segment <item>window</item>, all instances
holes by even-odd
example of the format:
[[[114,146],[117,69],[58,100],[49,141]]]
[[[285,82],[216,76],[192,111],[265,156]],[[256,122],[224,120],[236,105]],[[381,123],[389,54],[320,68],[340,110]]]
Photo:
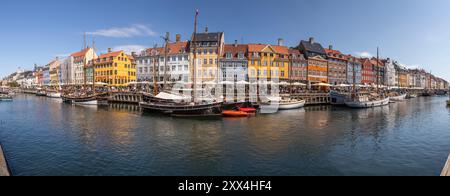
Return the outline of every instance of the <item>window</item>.
[[[208,63],[207,59],[204,59],[204,63],[202,63],[206,65]]]
[[[232,53],[228,52],[226,54],[226,58],[229,59],[233,58],[232,57]]]
[[[213,59],[209,59],[209,64],[212,65],[213,63]]]

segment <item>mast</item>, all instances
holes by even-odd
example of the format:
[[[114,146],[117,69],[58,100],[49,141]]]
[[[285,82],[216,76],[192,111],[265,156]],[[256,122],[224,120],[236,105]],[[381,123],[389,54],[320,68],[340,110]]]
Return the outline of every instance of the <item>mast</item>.
[[[95,82],[96,84],[95,77],[95,40],[93,40],[93,44],[92,48],[93,47],[92,49],[93,53],[92,51],[93,56],[92,61],[92,85],[93,93],[95,96],[96,90]]]
[[[377,73],[376,77],[378,78],[376,78],[377,84],[377,93],[379,93],[379,49],[377,46],[377,52],[376,67]]]
[[[197,52],[196,38],[197,30],[197,24],[199,12],[198,8],[196,11],[195,17],[194,28],[194,32],[192,41],[193,45],[193,71],[193,89],[192,98],[192,102],[195,103],[196,92],[197,88],[196,77],[197,72],[196,68]]]
[[[352,61],[352,67],[353,71],[352,69],[353,77],[353,96],[352,94],[353,100],[356,96],[356,83],[355,68],[355,58],[351,57]]]
[[[163,79],[164,83],[163,90],[166,90],[167,82],[167,64],[168,58],[167,60],[168,52],[169,52],[168,49],[169,40],[170,36],[169,32],[166,32],[166,36],[164,37],[163,38],[165,42],[164,53],[164,81]]]
[[[157,62],[159,62],[159,58],[157,54],[157,43],[156,45],[155,43],[153,52],[155,52],[153,58],[153,74],[154,90],[154,95],[155,97],[158,93],[157,75],[157,70],[156,66]],[[159,63],[158,64],[158,69],[159,67]],[[159,72],[158,73],[159,75]]]

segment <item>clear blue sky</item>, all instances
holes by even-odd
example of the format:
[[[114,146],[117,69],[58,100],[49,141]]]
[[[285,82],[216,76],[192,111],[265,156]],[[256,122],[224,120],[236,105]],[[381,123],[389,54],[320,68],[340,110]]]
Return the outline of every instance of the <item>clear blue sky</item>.
[[[225,31],[226,42],[231,43],[237,40],[249,43],[275,43],[278,38],[285,38],[287,46],[296,46],[300,40],[313,36],[325,46],[332,45],[343,52],[356,55],[363,53],[375,54],[377,45],[381,48],[381,56],[394,58],[409,66],[420,66],[450,81],[450,1],[446,0],[278,0],[131,0],[124,1],[115,0],[2,0],[0,8],[0,78],[14,71],[19,67],[31,69],[34,63],[41,65],[45,64],[52,58],[69,54],[81,49],[83,41],[83,31],[95,36],[96,44],[99,51],[104,51],[108,48],[135,49],[152,46],[156,43],[161,44],[160,36],[166,32],[181,33],[186,40],[193,30],[193,18],[196,7],[200,10],[200,28],[202,29],[207,25],[211,31]]]

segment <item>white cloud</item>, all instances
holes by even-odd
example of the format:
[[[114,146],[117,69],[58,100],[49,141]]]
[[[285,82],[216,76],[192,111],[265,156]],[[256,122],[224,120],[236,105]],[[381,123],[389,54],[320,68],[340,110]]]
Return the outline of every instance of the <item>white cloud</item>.
[[[133,52],[139,53],[149,47],[141,45],[123,45],[121,46],[117,46],[113,48],[113,51],[118,51],[122,50],[126,52],[124,53],[131,54]]]
[[[120,38],[125,38],[141,36],[157,36],[157,33],[154,31],[149,27],[145,25],[140,24],[136,24],[129,27],[116,27],[105,29],[98,30],[93,32],[89,32],[86,34],[90,35],[107,37]]]
[[[366,58],[370,58],[374,56],[369,52],[365,51],[363,52],[355,52],[355,55],[358,57]]]

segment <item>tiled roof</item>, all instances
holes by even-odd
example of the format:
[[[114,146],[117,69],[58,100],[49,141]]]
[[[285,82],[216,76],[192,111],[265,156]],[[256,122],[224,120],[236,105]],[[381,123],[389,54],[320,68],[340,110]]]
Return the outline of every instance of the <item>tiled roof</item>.
[[[259,52],[263,51],[266,47],[271,47],[276,53],[281,54],[289,54],[289,50],[288,48],[284,46],[280,46],[264,44],[248,44],[249,52]]]
[[[331,58],[347,61],[348,59],[339,51],[338,50],[324,49],[329,58]]]
[[[226,44],[224,47],[224,52],[223,57],[225,57],[227,53],[232,53],[233,57],[238,57],[236,56],[240,53],[244,53],[244,56],[248,51],[248,45],[242,44],[235,45],[233,44]]]
[[[105,58],[116,57],[120,55],[120,54],[124,52],[122,51],[116,51],[118,52],[113,52],[105,54],[100,55],[99,58],[101,59]]]
[[[88,48],[84,49],[78,52],[71,54],[72,57],[81,57],[86,55],[86,54],[90,49],[91,48]]]

